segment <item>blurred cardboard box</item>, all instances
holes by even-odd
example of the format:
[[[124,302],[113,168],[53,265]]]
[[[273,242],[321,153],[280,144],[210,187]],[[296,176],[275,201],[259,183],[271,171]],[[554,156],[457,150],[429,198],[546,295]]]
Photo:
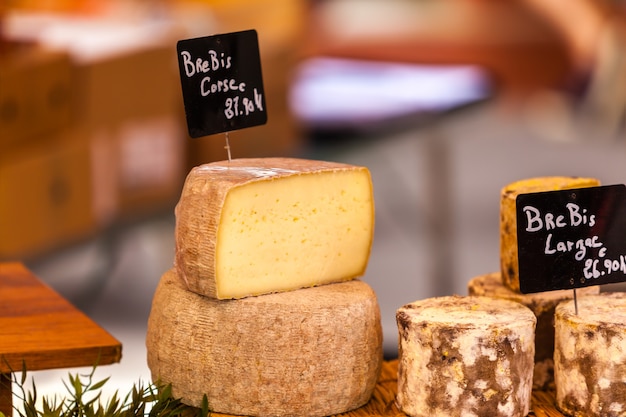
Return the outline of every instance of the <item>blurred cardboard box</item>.
[[[60,51],[53,51],[30,44],[6,43],[6,48],[0,55],[0,152],[5,152],[17,147],[28,146],[34,141],[46,140],[46,134],[58,131],[71,123],[73,94],[72,62],[68,54]]]
[[[85,138],[91,143],[93,155],[94,199],[94,211],[98,224],[104,227],[116,220],[134,218],[172,208],[178,199],[185,175],[184,168],[186,149],[179,118],[170,114],[129,120],[120,124],[102,128],[85,130]]]
[[[141,216],[148,212],[171,206],[178,197],[184,174],[187,139],[183,122],[175,44],[179,28],[165,19],[152,19],[128,13],[86,16],[66,14],[42,14],[22,12],[11,14],[6,31],[15,39],[26,39],[66,53],[70,57],[72,68],[72,125],[93,148],[95,208],[98,224],[104,226],[124,216]]]
[[[75,80],[78,94],[76,100],[77,125],[84,133],[85,139],[92,143],[96,150],[93,155],[94,161],[96,212],[99,223],[106,224],[120,217],[134,217],[173,206],[178,197],[184,176],[187,140],[181,114],[180,90],[174,40],[170,43],[162,42],[148,42],[132,48],[122,47],[118,50],[109,47],[107,54],[86,57],[76,54]]]
[[[51,137],[47,135],[48,141],[40,139],[26,148],[0,153],[0,259],[25,259],[74,242],[90,235],[95,229],[92,200],[91,150],[88,142],[76,132],[71,130],[65,130]]]
[[[77,109],[78,123],[95,129],[104,126],[118,126],[130,120],[175,113],[177,109],[176,94],[178,86],[176,54],[174,40],[171,45],[150,45],[77,62],[76,67]]]

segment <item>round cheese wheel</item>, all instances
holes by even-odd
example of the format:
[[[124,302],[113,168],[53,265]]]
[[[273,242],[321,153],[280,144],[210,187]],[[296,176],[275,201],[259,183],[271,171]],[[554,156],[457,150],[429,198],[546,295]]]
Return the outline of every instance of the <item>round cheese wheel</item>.
[[[529,308],[535,315],[537,319],[535,334],[535,352],[533,380],[533,388],[538,389],[544,389],[551,388],[554,383],[554,364],[553,360],[554,350],[554,315],[556,306],[563,301],[571,300],[573,296],[573,290],[560,290],[527,294],[522,294],[512,290],[503,284],[500,271],[471,278],[468,284],[468,295],[473,296],[485,296],[499,298],[517,302]],[[599,285],[577,289],[577,296],[599,294],[600,290]]]
[[[399,333],[398,405],[402,411],[413,417],[453,416],[498,416],[507,417],[526,416],[529,411],[531,398],[534,348],[534,334],[536,319],[532,311],[518,303],[489,297],[471,297],[449,296],[421,300],[401,307],[396,314]]]
[[[557,177],[540,177],[522,180],[510,184],[502,188],[500,202],[500,259],[502,279],[506,286],[515,291],[520,292],[518,259],[516,205],[516,198],[520,194],[598,186],[601,184],[597,179],[591,178],[569,177],[555,176]]]
[[[626,293],[603,293],[598,295],[589,296],[578,299],[578,314],[576,314],[574,302],[570,301],[559,304],[556,309],[555,318],[555,378],[557,407],[566,414],[576,416],[626,416]]]
[[[232,300],[217,300],[188,291],[175,271],[171,270],[164,274],[157,288],[148,322],[146,346],[148,362],[153,378],[171,386],[173,396],[192,406],[200,407],[205,394],[211,411],[228,414],[259,416],[324,416],[350,411],[367,403],[374,389],[382,364],[382,333],[379,308],[374,291],[364,282],[356,280],[287,292]]]

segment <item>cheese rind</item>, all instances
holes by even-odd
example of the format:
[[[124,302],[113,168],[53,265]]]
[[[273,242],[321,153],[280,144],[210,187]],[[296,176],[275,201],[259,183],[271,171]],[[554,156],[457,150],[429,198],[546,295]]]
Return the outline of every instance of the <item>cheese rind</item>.
[[[520,303],[528,308],[535,314],[537,321],[535,332],[535,349],[533,383],[534,389],[544,389],[553,388],[554,382],[554,315],[556,306],[561,302],[573,299],[573,290],[560,290],[526,294],[516,292],[505,286],[502,282],[500,271],[471,278],[468,284],[468,295],[473,296],[485,296],[503,299]],[[600,286],[591,286],[578,289],[578,297],[599,294]]]
[[[339,163],[287,158],[257,158],[217,162],[196,167],[188,174],[176,211],[176,247],[175,266],[190,290],[211,297],[221,299],[237,298],[289,290],[354,279],[364,274],[370,254],[374,228],[374,199],[370,173],[368,168]]]
[[[154,379],[172,385],[172,394],[188,405],[200,407],[205,393],[211,410],[219,413],[258,416],[324,416],[346,412],[364,405],[372,395],[382,364],[382,332],[379,307],[374,291],[364,282],[356,280],[287,292],[233,300],[215,300],[189,291],[173,269],[162,277],[155,294],[148,322],[146,341],[148,364]]]
[[[557,305],[555,316],[555,378],[557,407],[566,414],[579,417],[612,416],[626,416],[626,293],[603,293],[598,295],[589,296],[578,299],[578,314],[576,314],[573,300]]]
[[[553,177],[540,177],[522,180],[509,184],[501,189],[500,202],[500,259],[502,280],[507,287],[515,291],[520,292],[517,235],[516,204],[516,198],[520,194],[599,186],[600,182],[596,179],[592,178],[574,177],[557,176]]]
[[[401,307],[396,314],[399,333],[398,405],[403,412],[413,417],[497,416],[516,417],[526,416],[529,412],[532,386],[535,316],[529,309],[516,302],[486,297],[469,297],[449,296],[421,300]]]

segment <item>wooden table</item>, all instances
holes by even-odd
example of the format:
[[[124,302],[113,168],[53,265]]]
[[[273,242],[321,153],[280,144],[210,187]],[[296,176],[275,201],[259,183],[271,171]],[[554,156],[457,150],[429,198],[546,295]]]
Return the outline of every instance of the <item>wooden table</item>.
[[[12,415],[11,372],[21,371],[24,364],[27,371],[112,364],[121,361],[121,343],[77,309],[57,293],[42,282],[20,263],[0,263],[0,411],[8,416]]]

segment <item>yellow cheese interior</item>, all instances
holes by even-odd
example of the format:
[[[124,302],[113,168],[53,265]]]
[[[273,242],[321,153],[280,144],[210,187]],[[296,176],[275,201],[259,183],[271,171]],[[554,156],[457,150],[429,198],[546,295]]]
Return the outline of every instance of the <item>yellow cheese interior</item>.
[[[217,235],[216,256],[216,282],[218,298],[234,298],[293,289],[356,278],[364,273],[368,260],[373,236],[374,210],[371,179],[368,170],[361,168],[345,171],[324,171],[256,181],[232,188],[227,194],[220,217]]]
[[[508,185],[503,189],[503,193],[514,199],[518,194],[528,193],[548,191],[552,191],[577,188],[590,187],[601,185],[600,184],[599,180],[593,178],[556,176],[557,177],[540,177],[521,180]]]

